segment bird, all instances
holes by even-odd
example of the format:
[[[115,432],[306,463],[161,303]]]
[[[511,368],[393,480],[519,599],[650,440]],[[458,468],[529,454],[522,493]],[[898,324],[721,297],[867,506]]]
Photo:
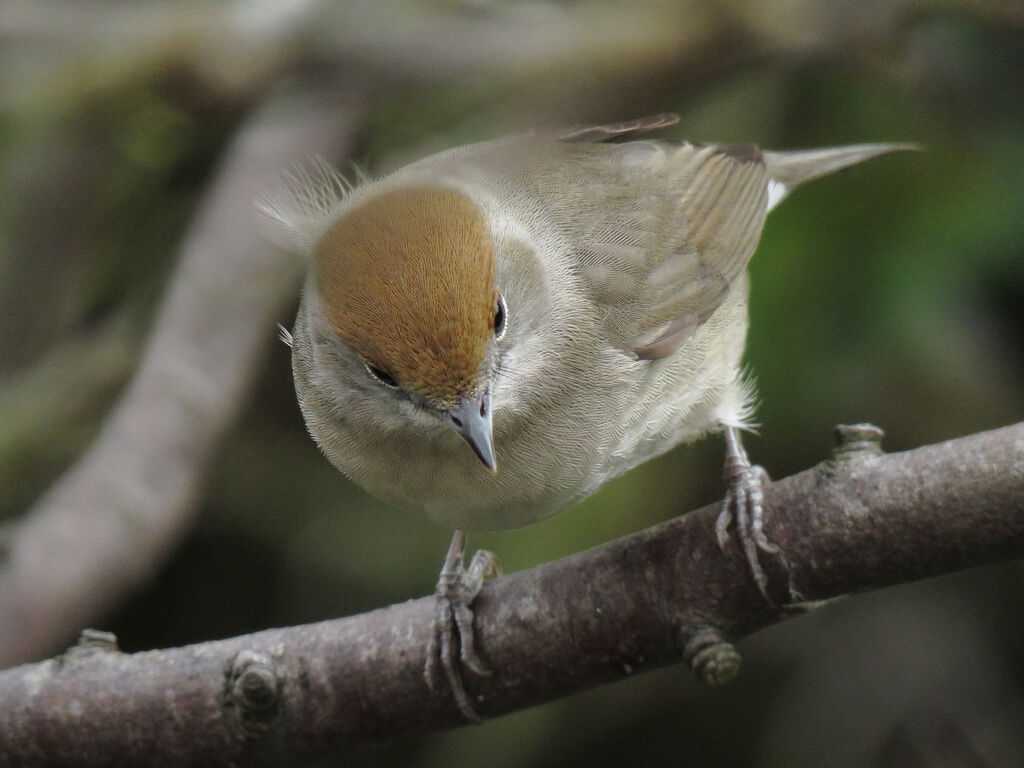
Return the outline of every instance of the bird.
[[[256,205],[269,237],[308,258],[310,268],[289,342],[296,393],[308,430],[329,461],[356,483],[385,501],[455,529],[435,591],[437,611],[424,674],[432,689],[440,666],[465,718],[480,720],[462,679],[460,663],[480,676],[491,673],[475,648],[471,604],[497,560],[482,550],[465,564],[466,531],[522,527],[564,510],[638,464],[710,433],[724,433],[726,494],[713,532],[724,554],[734,530],[753,580],[768,598],[762,556],[785,556],[764,532],[764,471],[749,461],[740,434],[752,425],[754,387],[742,364],[748,324],[749,265],[769,212],[805,181],[911,144],[867,144],[797,151],[767,151],[753,144],[693,143],[650,136],[678,122],[673,113],[615,123],[530,131],[441,151],[374,180],[351,182],[324,162],[290,174]]]

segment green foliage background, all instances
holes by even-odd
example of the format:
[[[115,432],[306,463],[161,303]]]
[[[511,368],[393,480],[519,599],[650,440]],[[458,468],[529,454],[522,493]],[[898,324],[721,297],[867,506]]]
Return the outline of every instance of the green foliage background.
[[[705,141],[752,141],[775,148],[896,140],[918,141],[926,150],[878,159],[801,189],[771,216],[754,263],[748,362],[760,388],[759,433],[747,447],[774,477],[804,469],[828,455],[833,424],[872,421],[887,430],[886,449],[898,450],[1015,422],[1024,414],[1024,17],[1014,4],[895,2],[805,4],[806,17],[843,8],[868,31],[847,36],[815,22],[782,30],[755,4],[733,2],[712,12],[721,33],[703,46],[685,42],[685,19],[697,9],[680,3],[679,58],[625,64],[574,62],[493,84],[471,73],[420,86],[379,88],[353,158],[371,172],[437,147],[485,138],[552,117],[551,103],[566,96],[565,121],[619,119],[668,110],[682,114],[678,136]],[[30,38],[3,54],[16,78],[0,95],[0,516],[13,522],[92,440],[136,361],[177,255],[176,247],[232,131],[271,83],[303,68],[271,70],[255,85],[211,84],[187,51],[120,57],[89,46],[73,66],[32,50]],[[1024,754],[1024,568],[1014,562],[845,600],[744,641],[744,673],[724,690],[703,689],[682,667],[655,672],[472,728],[351,750],[308,765],[591,765],[914,766],[1019,764]],[[243,416],[212,467],[197,526],[144,590],[105,621],[128,650],[174,645],[359,612],[430,592],[451,532],[387,508],[350,484],[326,463],[306,435],[292,392],[287,350],[268,335],[268,362]],[[518,570],[606,541],[721,497],[719,438],[650,461],[569,512],[523,530],[473,535],[470,544],[496,550],[508,570]]]

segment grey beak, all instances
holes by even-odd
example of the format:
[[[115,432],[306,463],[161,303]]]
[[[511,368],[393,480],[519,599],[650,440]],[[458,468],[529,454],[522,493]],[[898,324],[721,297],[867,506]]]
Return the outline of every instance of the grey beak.
[[[492,436],[492,422],[489,392],[475,398],[461,397],[459,406],[447,412],[451,424],[469,445],[487,468],[493,473],[497,472]]]

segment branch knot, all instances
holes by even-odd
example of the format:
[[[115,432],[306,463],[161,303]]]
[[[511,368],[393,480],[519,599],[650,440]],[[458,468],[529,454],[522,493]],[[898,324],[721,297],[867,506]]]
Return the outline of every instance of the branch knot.
[[[92,629],[83,629],[76,644],[68,648],[60,658],[62,665],[73,663],[105,653],[119,653],[119,648],[115,633]]]
[[[239,727],[246,740],[257,740],[265,735],[277,713],[281,687],[281,680],[273,660],[265,654],[243,649],[231,660],[226,671],[226,705],[236,708]]]
[[[837,461],[847,460],[857,457],[875,457],[884,454],[880,444],[884,434],[882,429],[869,423],[858,423],[860,424],[848,425],[840,424],[835,427],[835,433],[837,445],[833,451],[832,458]]]
[[[681,648],[684,660],[704,683],[710,686],[719,686],[731,681],[738,674],[741,662],[741,657],[734,645],[726,640],[720,629],[707,625],[693,627],[680,627],[677,636],[677,647]]]

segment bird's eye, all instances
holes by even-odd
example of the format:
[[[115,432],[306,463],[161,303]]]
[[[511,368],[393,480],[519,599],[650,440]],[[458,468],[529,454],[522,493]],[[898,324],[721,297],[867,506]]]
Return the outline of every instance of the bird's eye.
[[[507,322],[507,308],[504,298],[499,294],[498,300],[495,308],[493,325],[495,338],[500,340],[505,335]]]
[[[365,367],[370,376],[379,383],[389,388],[397,389],[399,386],[398,382],[390,374],[378,367],[365,362]]]

